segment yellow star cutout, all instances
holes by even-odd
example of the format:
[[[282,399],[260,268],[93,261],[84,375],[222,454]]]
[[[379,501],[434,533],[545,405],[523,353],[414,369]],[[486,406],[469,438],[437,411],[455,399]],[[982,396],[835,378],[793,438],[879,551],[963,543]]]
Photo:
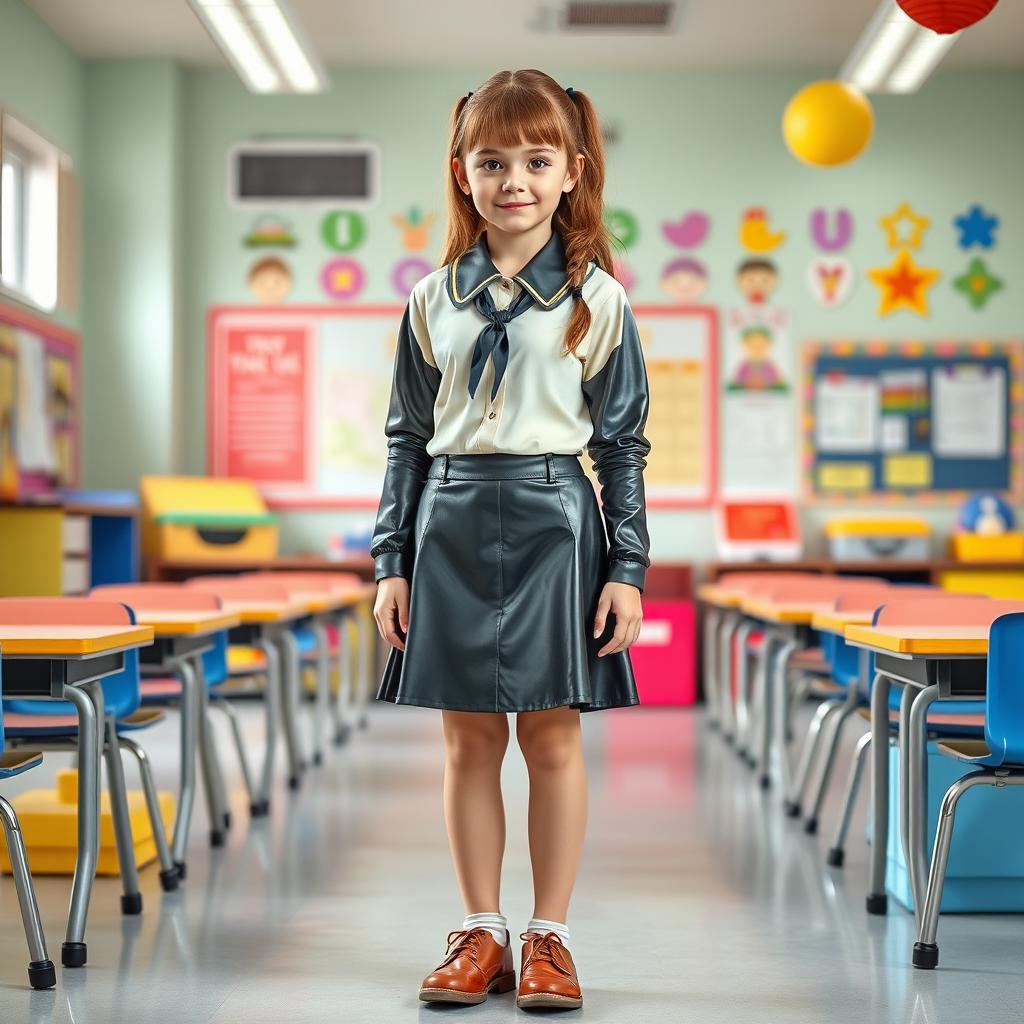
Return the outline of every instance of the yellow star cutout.
[[[886,232],[888,249],[905,248],[920,249],[922,233],[930,227],[930,219],[914,212],[908,203],[903,202],[894,213],[880,218],[880,223]],[[910,229],[907,238],[901,238],[898,225],[903,221],[908,222]]]
[[[903,307],[922,316],[928,316],[927,291],[941,275],[939,270],[916,265],[907,249],[901,249],[892,264],[887,267],[869,269],[866,274],[881,291],[879,315],[885,316]]]

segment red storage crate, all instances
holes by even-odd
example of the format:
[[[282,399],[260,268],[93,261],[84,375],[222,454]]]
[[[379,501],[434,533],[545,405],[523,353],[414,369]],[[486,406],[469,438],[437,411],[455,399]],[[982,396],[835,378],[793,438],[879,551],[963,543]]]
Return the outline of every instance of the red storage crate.
[[[628,648],[642,705],[692,705],[696,698],[695,652],[696,643],[695,610],[693,602],[685,599],[642,599],[644,617],[639,638]]]

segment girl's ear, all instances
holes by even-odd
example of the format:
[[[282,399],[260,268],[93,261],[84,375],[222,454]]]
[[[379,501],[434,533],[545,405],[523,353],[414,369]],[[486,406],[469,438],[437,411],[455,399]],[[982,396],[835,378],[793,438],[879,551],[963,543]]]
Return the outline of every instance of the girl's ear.
[[[458,157],[452,158],[452,169],[456,177],[460,189],[467,195],[471,194],[470,186],[463,170],[461,162]]]
[[[568,192],[572,190],[578,182],[583,170],[585,158],[582,154],[576,154],[575,159],[569,162],[566,181],[563,187],[563,192]]]

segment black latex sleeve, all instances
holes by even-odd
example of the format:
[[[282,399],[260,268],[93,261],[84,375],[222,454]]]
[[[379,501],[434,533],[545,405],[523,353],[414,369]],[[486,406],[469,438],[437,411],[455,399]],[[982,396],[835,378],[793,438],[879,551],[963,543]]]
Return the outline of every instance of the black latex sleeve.
[[[425,449],[434,432],[433,409],[440,385],[441,373],[425,357],[421,345],[413,328],[414,294],[407,306],[400,325],[385,435],[388,439],[388,462],[370,552],[375,564],[375,581],[394,576],[411,577],[413,551],[411,541],[418,505],[432,458]],[[424,323],[418,316],[415,322]]]
[[[643,473],[651,447],[643,432],[647,420],[649,403],[648,381],[636,321],[624,296],[611,303],[612,312],[603,307],[595,316],[597,336],[592,354],[599,359],[610,348],[602,367],[581,385],[595,428],[588,447],[598,478],[609,545],[609,581],[625,582],[643,590],[646,571],[650,564]]]

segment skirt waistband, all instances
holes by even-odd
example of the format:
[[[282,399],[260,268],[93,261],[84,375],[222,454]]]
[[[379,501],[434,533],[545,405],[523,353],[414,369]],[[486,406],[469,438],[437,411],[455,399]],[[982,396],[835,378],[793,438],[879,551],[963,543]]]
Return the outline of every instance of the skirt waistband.
[[[562,477],[576,477],[586,475],[577,455],[552,453],[531,455],[503,453],[482,453],[476,454],[434,455],[427,477],[444,480],[497,479],[525,479],[538,478],[550,480]]]

